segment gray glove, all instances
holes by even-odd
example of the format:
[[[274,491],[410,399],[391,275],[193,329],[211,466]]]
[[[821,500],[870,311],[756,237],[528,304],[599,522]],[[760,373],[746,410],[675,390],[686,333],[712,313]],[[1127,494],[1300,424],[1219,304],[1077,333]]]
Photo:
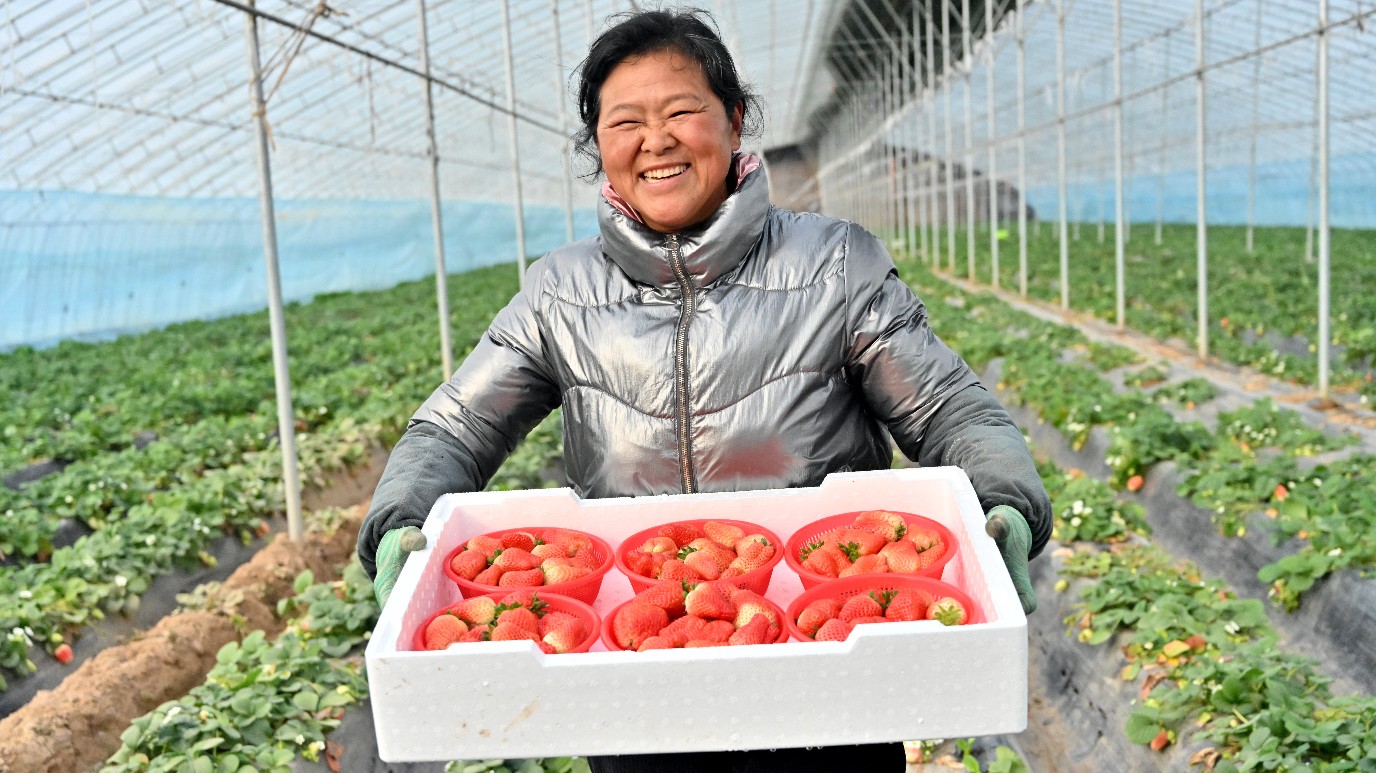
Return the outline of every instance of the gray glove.
[[[374,583],[374,591],[380,608],[384,608],[389,597],[410,552],[426,548],[427,541],[420,529],[413,525],[387,531],[380,541],[376,555],[377,574]]]
[[[1012,507],[999,504],[987,513],[986,531],[996,542],[1022,606],[1024,614],[1031,614],[1037,607],[1037,600],[1028,571],[1028,560],[1032,539],[1031,530],[1024,516]]]

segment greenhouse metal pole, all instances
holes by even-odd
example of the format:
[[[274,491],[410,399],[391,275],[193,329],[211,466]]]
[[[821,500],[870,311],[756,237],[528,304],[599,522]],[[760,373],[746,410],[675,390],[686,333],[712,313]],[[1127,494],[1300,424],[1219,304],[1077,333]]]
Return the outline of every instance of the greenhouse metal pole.
[[[1330,220],[1329,56],[1328,0],[1319,0],[1319,25],[1317,71],[1317,129],[1319,146],[1318,163],[1318,205],[1319,209],[1318,244],[1318,369],[1320,398],[1326,401],[1329,397],[1330,361],[1330,279],[1331,237]]]
[[[568,122],[565,87],[562,65],[562,49],[560,25],[558,9],[558,0],[551,0],[550,4],[553,32],[553,41],[559,126],[561,131],[567,135]],[[569,141],[568,137],[564,137],[561,146],[561,163],[563,179],[563,191],[565,218],[566,242],[574,241],[574,223],[572,177]]]
[[[938,181],[941,169],[937,153],[938,129],[936,114],[937,95],[936,90],[934,37],[935,31],[929,5],[925,11],[923,28],[926,45],[926,62],[927,76],[924,90],[929,131],[928,132],[930,146],[927,154],[929,161],[926,177],[928,191],[927,204],[931,233],[929,239],[932,249],[929,262],[936,270],[940,265],[941,246],[940,231],[940,205]]]
[[[1115,277],[1116,323],[1120,330],[1125,328],[1125,248],[1124,183],[1124,119],[1122,51],[1122,0],[1114,0],[1113,7],[1114,29],[1114,51],[1113,66],[1114,88],[1114,163],[1115,185]]]
[[[1208,263],[1206,205],[1206,134],[1205,33],[1204,0],[1196,0],[1196,119],[1197,229],[1197,352],[1200,359],[1206,359],[1209,351],[1208,338]]]
[[[993,0],[985,0],[986,39],[988,50],[988,59],[986,79],[987,89],[986,99],[988,139],[988,168],[987,172],[988,186],[992,287],[997,291],[1000,287],[1000,270],[998,197],[994,87],[995,83],[994,29]]]
[[[261,66],[256,18],[253,13],[246,13],[247,53],[250,72],[250,94],[254,120],[255,150],[260,182],[260,205],[269,300],[269,317],[273,359],[278,425],[278,438],[282,453],[283,479],[289,538],[299,543],[304,537],[301,508],[301,487],[297,463],[297,451],[280,277],[265,101],[263,95]],[[248,7],[254,8],[253,0],[249,0]]]
[[[1056,0],[1057,37],[1056,42],[1057,84],[1057,138],[1059,223],[1060,303],[1062,309],[1069,309],[1069,258],[1067,196],[1066,145],[1065,46],[1065,29],[1066,25],[1065,0]]]
[[[417,0],[418,28],[420,47],[420,65],[425,77],[424,83],[427,136],[427,148],[430,164],[432,234],[435,246],[437,307],[440,338],[442,369],[442,379],[448,380],[454,371],[453,366],[449,308],[447,290],[447,271],[444,247],[439,165],[430,65],[428,55],[428,32],[425,0]]]
[[[1019,241],[1019,293],[1021,297],[1027,297],[1027,258],[1028,242],[1027,238],[1026,167],[1025,71],[1025,0],[1016,0],[1016,33],[1017,37],[1016,64],[1018,155],[1018,219]]]
[[[1165,181],[1169,140],[1170,113],[1169,86],[1162,88],[1162,119],[1161,123],[1162,133],[1159,163],[1157,212],[1154,236],[1154,245],[1161,246],[1163,242],[1163,227],[1165,200]],[[1171,48],[1170,32],[1168,30],[1165,36],[1165,55],[1163,59],[1163,82],[1169,80]]]
[[[1257,166],[1259,103],[1260,81],[1262,73],[1262,61],[1265,54],[1255,53],[1252,87],[1252,106],[1249,156],[1245,247],[1248,253],[1254,252],[1254,236]],[[1259,52],[1261,47],[1263,6],[1262,0],[1257,0],[1254,49]]]
[[[966,206],[967,264],[967,279],[972,283],[976,282],[975,259],[975,216],[976,208],[974,174],[973,136],[972,77],[973,62],[971,56],[972,42],[970,5],[969,0],[962,0],[962,68],[964,72],[965,93],[964,148]]]
[[[943,68],[942,79],[944,83],[946,94],[945,127],[946,143],[946,187],[948,254],[950,275],[954,276],[956,260],[955,237],[957,225],[954,194],[955,186],[953,161],[954,153],[953,130],[951,116],[953,109],[953,99],[950,78],[950,71],[953,61],[950,51],[950,32],[949,28],[951,11],[950,2],[943,2],[942,38],[943,42]]]
[[[502,0],[502,28],[507,98],[509,110],[509,144],[512,157],[512,163],[514,190],[513,190],[519,278],[519,286],[523,289],[524,277],[526,270],[526,257],[523,202],[518,133],[516,118],[516,103],[509,9],[509,0]]]

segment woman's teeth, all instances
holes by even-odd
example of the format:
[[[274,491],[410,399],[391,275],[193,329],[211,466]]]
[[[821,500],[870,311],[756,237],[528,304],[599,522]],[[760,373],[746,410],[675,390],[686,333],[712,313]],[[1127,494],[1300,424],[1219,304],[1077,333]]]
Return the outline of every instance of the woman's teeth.
[[[680,174],[687,170],[687,165],[677,165],[677,166],[647,171],[643,175],[646,179],[655,180],[663,179]]]

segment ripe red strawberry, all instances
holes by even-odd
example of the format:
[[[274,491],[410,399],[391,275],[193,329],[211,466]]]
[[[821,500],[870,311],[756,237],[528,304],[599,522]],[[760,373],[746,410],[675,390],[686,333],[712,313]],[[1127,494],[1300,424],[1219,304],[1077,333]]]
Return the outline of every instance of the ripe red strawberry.
[[[849,636],[852,626],[846,621],[837,618],[829,620],[818,629],[814,637],[815,641],[843,641]]]
[[[909,531],[905,538],[909,541],[913,542],[920,552],[924,551],[941,541],[941,536],[935,531],[930,529],[916,528]]]
[[[861,555],[855,563],[841,571],[840,577],[846,577],[861,574],[886,573],[889,571],[887,563],[883,556],[877,554]]]
[[[704,579],[699,573],[677,558],[669,558],[660,566],[657,579],[683,581],[700,581]]]
[[[926,618],[940,621],[945,626],[961,625],[968,621],[968,612],[957,599],[948,596],[936,599],[928,608]]]
[[[493,621],[496,615],[496,603],[491,598],[483,597],[477,597],[460,602],[451,608],[451,614],[455,615],[470,625],[485,625]]]
[[[809,603],[798,615],[797,624],[800,630],[807,636],[814,636],[819,628],[827,621],[836,618],[839,614],[842,606],[839,600],[832,598],[822,598]]]
[[[764,538],[743,542],[742,547],[737,558],[753,569],[762,567],[773,558],[776,548]]]
[[[756,614],[746,623],[736,628],[728,639],[728,645],[764,644],[772,640],[768,639],[770,624],[763,614]]]
[[[635,595],[636,600],[662,608],[669,614],[670,618],[677,618],[684,614],[685,592],[681,581],[669,580],[661,580]]]
[[[467,543],[467,549],[475,551],[490,559],[496,551],[502,547],[500,540],[491,536],[479,535],[469,539]]]
[[[671,537],[663,536],[657,536],[649,539],[640,545],[638,549],[651,553],[668,553],[672,554],[676,553],[680,548]]]
[[[884,612],[882,605],[871,594],[858,594],[844,601],[837,617],[842,620],[848,622],[860,617],[875,616],[882,616]]]
[[[489,641],[505,641],[514,640],[541,641],[538,633],[515,623],[499,623],[492,628],[489,637]]]
[[[936,563],[946,553],[946,544],[937,540],[932,546],[918,554],[918,561],[920,568],[924,569]]]
[[[683,559],[684,564],[698,574],[703,580],[717,580],[722,570],[718,565],[716,560],[710,552],[694,550]]]
[[[740,527],[716,521],[707,521],[703,526],[703,533],[714,542],[726,548],[734,549],[735,543],[743,537],[745,533]]]
[[[665,524],[658,529],[658,536],[666,536],[673,540],[677,548],[682,548],[694,540],[703,536],[702,529],[694,524],[680,522]]]
[[[566,565],[558,565],[552,566],[542,565],[538,571],[542,571],[544,575],[544,583],[550,585],[574,581],[590,575],[593,571],[585,567]]]
[[[472,626],[468,631],[463,634],[459,640],[462,643],[466,643],[486,641],[489,635],[490,631],[489,627],[484,625]]]
[[[74,657],[73,651],[69,644],[63,643],[53,650],[53,656],[60,664],[65,665],[70,664]],[[447,615],[442,617],[448,617]]]
[[[497,586],[504,571],[501,567],[494,566],[490,566],[481,572],[473,578],[473,582],[484,585]]]
[[[587,535],[577,531],[555,527],[547,527],[539,535],[544,542],[563,546],[569,554],[590,547],[592,543]]]
[[[704,631],[708,622],[696,616],[686,615],[672,621],[659,632],[659,636],[664,637],[672,647],[681,647],[689,640],[705,638]]]
[[[542,561],[529,552],[519,547],[503,548],[501,553],[494,558],[491,565],[501,568],[505,571],[522,571],[537,568]]]
[[[427,624],[424,636],[426,650],[444,650],[451,644],[459,641],[469,628],[462,620],[452,614],[440,614]]]
[[[1128,491],[1133,492],[1139,491],[1144,485],[1144,479],[1142,475],[1138,474],[1130,477],[1126,482],[1126,487]]]
[[[882,510],[875,510],[862,513],[856,517],[851,527],[871,531],[881,536],[888,542],[892,542],[901,538],[907,531],[906,523],[902,517],[894,513]]]
[[[538,632],[542,637],[555,628],[573,623],[581,627],[582,623],[581,619],[575,615],[569,613],[557,611],[550,611],[538,618]]]
[[[472,580],[482,571],[488,567],[487,560],[480,552],[472,550],[465,550],[456,554],[450,562],[451,570],[457,575],[467,580]]]
[[[924,619],[926,614],[926,605],[916,594],[905,590],[899,590],[890,600],[884,611],[884,618],[895,621],[910,621]]]
[[[734,620],[737,629],[746,624],[756,615],[763,615],[770,625],[780,625],[781,621],[778,614],[766,600],[758,594],[746,589],[739,589],[729,597],[737,607],[737,613]]]
[[[530,589],[520,589],[508,593],[498,601],[498,607],[511,608],[520,606],[529,608],[538,615],[542,615],[548,606],[543,600],[538,598],[538,592]]]
[[[814,573],[833,578],[839,577],[840,570],[845,567],[838,567],[834,554],[823,550],[812,550],[802,562],[804,568]]]
[[[732,550],[738,555],[742,554],[749,543],[756,542],[762,542],[765,544],[770,544],[768,537],[761,533],[756,532],[751,534],[745,535],[732,546]]]
[[[900,540],[887,544],[878,554],[883,557],[890,572],[911,574],[918,572],[921,567],[919,561],[919,554],[914,543],[907,540]]]
[[[664,649],[673,648],[677,645],[675,645],[667,639],[661,636],[651,636],[643,641],[635,650],[639,652],[656,649]]]
[[[574,553],[567,559],[569,565],[583,567],[593,570],[600,568],[605,561],[600,558],[590,549],[586,549]]]
[[[704,538],[699,541],[702,545],[696,549],[710,556],[711,556],[715,562],[719,571],[724,570],[736,557],[734,550],[722,546],[708,539]]]
[[[668,623],[668,614],[662,609],[652,605],[633,601],[619,609],[613,620],[613,641],[623,649],[635,650],[641,642],[659,633]]]
[[[508,532],[500,537],[501,545],[504,548],[520,548],[527,552],[532,551],[538,544],[542,544],[542,541],[537,540],[535,536],[528,532],[520,531]]]
[[[711,620],[703,627],[703,638],[713,642],[726,643],[735,631],[735,626],[730,620]]]
[[[542,586],[545,581],[545,575],[538,567],[526,570],[504,572],[499,579],[498,587],[535,587]]]
[[[854,528],[848,528],[841,531],[837,538],[838,544],[843,546],[853,544],[857,546],[858,556],[877,554],[887,542],[884,537],[872,531]]]
[[[518,625],[532,633],[538,636],[540,632],[539,617],[532,611],[525,607],[519,607],[512,609],[504,610],[497,615],[496,625],[511,624]]]
[[[551,543],[545,543],[536,546],[530,551],[532,555],[544,561],[556,558],[563,559],[567,559],[569,555],[569,551],[564,545]]]
[[[736,607],[729,598],[729,584],[724,585],[719,581],[713,582],[702,582],[688,592],[685,598],[685,609],[687,614],[711,620],[734,620],[736,613]]]

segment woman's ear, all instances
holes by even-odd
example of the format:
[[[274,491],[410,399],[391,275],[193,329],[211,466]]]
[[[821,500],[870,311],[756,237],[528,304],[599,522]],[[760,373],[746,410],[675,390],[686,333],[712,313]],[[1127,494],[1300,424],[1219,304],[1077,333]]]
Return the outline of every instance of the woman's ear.
[[[742,102],[738,102],[732,111],[730,118],[733,141],[733,151],[740,150],[741,144],[741,136],[743,121],[743,113],[744,107]]]

